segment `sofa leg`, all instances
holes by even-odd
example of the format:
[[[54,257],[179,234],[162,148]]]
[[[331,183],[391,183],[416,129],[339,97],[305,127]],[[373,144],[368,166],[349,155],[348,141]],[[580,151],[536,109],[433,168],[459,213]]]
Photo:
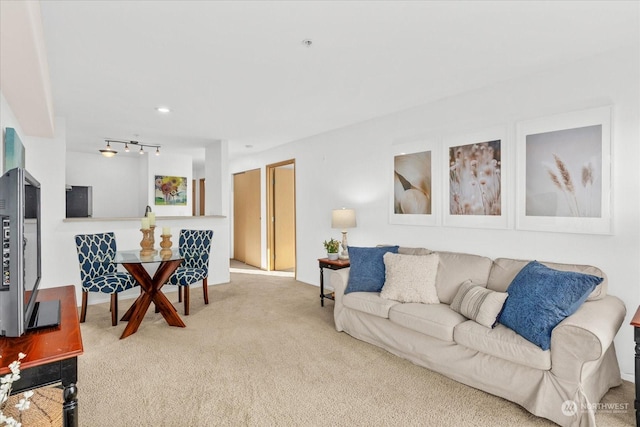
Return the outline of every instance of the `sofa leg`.
[[[80,323],[84,323],[86,318],[88,292],[83,290],[82,293],[82,301],[80,317]]]

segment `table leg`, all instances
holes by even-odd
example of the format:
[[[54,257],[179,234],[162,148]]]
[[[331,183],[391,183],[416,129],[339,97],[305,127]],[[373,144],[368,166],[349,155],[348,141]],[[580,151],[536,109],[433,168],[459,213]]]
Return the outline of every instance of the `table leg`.
[[[78,418],[78,402],[77,397],[78,393],[77,382],[77,357],[75,357],[61,362],[59,366],[62,386],[64,387],[63,392],[63,404],[62,408],[63,416],[63,427],[78,427],[79,423]]]
[[[152,299],[148,293],[144,293],[136,302],[135,308],[130,317],[127,325],[120,338],[122,339],[127,337],[131,335],[136,332],[145,315],[147,310],[151,303]]]
[[[122,317],[120,321],[129,321],[139,302],[143,294],[141,294],[134,302],[131,306],[125,313]]]
[[[78,391],[77,387],[75,383],[70,384],[66,385],[63,391],[63,396],[64,400],[63,405],[63,427],[78,427],[78,406],[77,395]]]
[[[324,283],[323,268],[324,267],[320,266],[320,293],[321,307],[324,307]]]
[[[634,406],[636,414],[636,426],[640,427],[640,328],[634,326],[635,355],[635,397]]]
[[[129,321],[121,337],[125,338],[136,332],[146,313],[152,301],[170,326],[182,327],[186,326],[178,314],[175,308],[160,290],[183,260],[162,261],[152,279],[145,268],[139,263],[128,264],[123,264],[126,269],[138,282],[142,288],[143,292],[125,314],[122,319]]]

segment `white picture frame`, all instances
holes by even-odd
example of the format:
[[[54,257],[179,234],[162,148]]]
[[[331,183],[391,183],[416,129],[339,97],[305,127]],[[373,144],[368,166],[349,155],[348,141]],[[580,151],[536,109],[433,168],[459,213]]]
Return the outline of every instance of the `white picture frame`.
[[[518,122],[516,126],[517,150],[517,181],[516,228],[522,230],[574,233],[611,234],[611,124],[612,106],[607,106]]]
[[[442,152],[442,187],[443,209],[442,217],[444,226],[503,229],[509,227],[507,198],[510,193],[508,186],[511,168],[510,145],[507,140],[507,126],[503,125],[467,133],[445,137]]]
[[[439,154],[439,144],[433,139],[425,138],[417,140],[392,145],[390,152],[390,183],[389,220],[391,224],[430,226],[439,225],[440,217],[440,211]],[[422,209],[428,201],[429,209]]]

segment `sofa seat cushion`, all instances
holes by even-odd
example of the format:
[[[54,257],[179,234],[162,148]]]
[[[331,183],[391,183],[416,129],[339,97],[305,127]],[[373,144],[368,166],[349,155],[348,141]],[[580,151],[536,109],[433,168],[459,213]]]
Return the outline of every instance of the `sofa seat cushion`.
[[[344,306],[354,310],[363,312],[384,318],[388,318],[390,308],[400,303],[399,302],[392,300],[381,298],[379,292],[352,292],[343,296],[342,301]]]
[[[390,321],[407,328],[444,341],[453,342],[453,331],[455,326],[467,320],[464,316],[450,309],[448,305],[442,304],[403,303],[393,306],[389,311],[389,317]]]
[[[493,329],[487,328],[471,320],[469,320],[456,326],[454,330],[454,340],[458,344],[474,350],[522,365],[541,370],[551,370],[551,354],[549,350],[543,350],[538,346],[530,342],[510,329],[498,323]]]

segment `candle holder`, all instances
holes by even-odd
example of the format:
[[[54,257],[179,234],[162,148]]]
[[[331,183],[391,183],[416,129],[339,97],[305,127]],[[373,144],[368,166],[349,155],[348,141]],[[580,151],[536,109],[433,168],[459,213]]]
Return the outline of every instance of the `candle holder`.
[[[152,233],[152,229],[140,229],[143,235],[142,239],[140,243],[141,248],[140,255],[143,257],[148,257],[153,255],[157,253],[153,248]]]
[[[155,251],[153,252],[157,252],[155,249],[155,230],[156,226],[154,225],[150,225],[150,229],[151,231],[150,235],[151,241],[151,248]]]
[[[162,249],[160,250],[160,254],[163,259],[170,257],[172,254],[172,249],[171,251],[172,243],[170,239],[171,239],[172,235],[168,234],[169,235],[161,235],[162,240],[160,243],[160,245]]]

